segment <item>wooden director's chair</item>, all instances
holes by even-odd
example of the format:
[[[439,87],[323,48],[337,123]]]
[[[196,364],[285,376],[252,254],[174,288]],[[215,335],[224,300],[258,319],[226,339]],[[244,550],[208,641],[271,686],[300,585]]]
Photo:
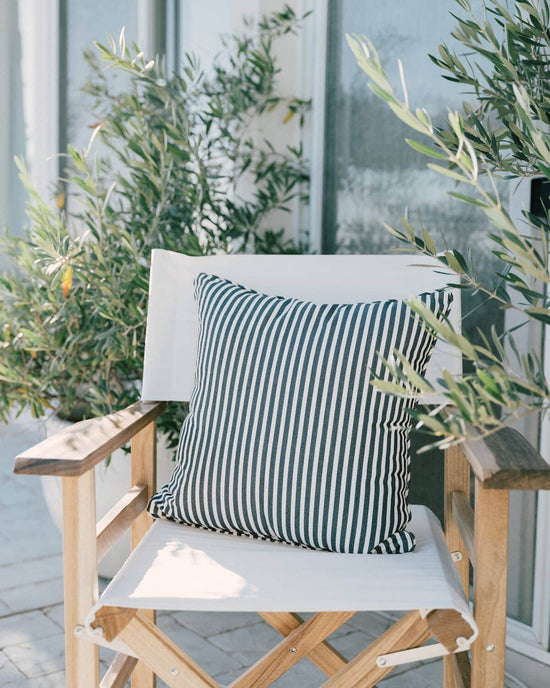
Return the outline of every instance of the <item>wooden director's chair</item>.
[[[256,611],[283,636],[281,642],[231,685],[235,688],[260,688],[271,684],[305,655],[327,675],[326,688],[368,688],[384,677],[395,665],[444,655],[444,687],[502,688],[504,681],[509,489],[550,489],[550,467],[517,431],[509,430],[447,450],[445,458],[445,536],[436,518],[424,507],[413,507],[411,529],[417,536],[416,552],[398,555],[350,555],[308,550],[203,531],[164,521],[153,522],[144,509],[155,488],[156,419],[163,410],[163,402],[188,400],[192,389],[197,335],[197,316],[191,281],[200,271],[216,274],[261,291],[320,302],[348,303],[407,296],[443,286],[444,277],[426,268],[414,268],[411,256],[223,256],[192,258],[160,250],[153,253],[142,401],[109,416],[78,423],[17,456],[14,472],[62,476],[66,651],[67,685],[71,688],[122,688],[131,675],[134,688],[153,688],[156,674],[173,688],[218,688],[219,684],[155,626],[155,610]],[[349,662],[325,640],[354,614],[363,610],[402,610],[407,614]],[[116,505],[96,524],[94,481],[94,467],[131,439],[131,487]],[[133,553],[98,600],[97,563],[126,529],[131,528]],[[438,344],[430,365],[432,380],[441,366],[458,373],[461,362]],[[118,650],[117,657],[99,684],[98,644]],[[472,613],[468,602],[470,562],[474,570],[474,605]],[[475,512],[470,505],[470,471],[475,475]],[[450,319],[458,324],[461,310],[456,306]],[[305,622],[296,612],[315,612]]]

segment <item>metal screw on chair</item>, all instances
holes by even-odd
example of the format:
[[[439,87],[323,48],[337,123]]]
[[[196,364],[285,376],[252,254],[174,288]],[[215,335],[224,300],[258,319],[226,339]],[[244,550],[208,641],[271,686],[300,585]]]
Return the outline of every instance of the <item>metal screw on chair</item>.
[[[377,658],[376,663],[379,667],[383,667],[387,664],[387,660],[383,657],[381,657],[381,656]]]
[[[462,552],[458,551],[455,551],[451,553],[451,555],[453,562],[458,562],[462,561],[463,557],[463,556]]]
[[[487,652],[494,652],[495,650],[496,649],[494,644],[489,644],[486,649],[487,649]]]
[[[468,640],[464,637],[460,636],[456,638],[456,645],[460,647],[465,645],[468,644]]]
[[[176,668],[172,668],[171,670],[171,674],[174,676],[177,676],[179,673],[177,669]]]
[[[104,628],[100,626],[96,627],[95,627],[92,632],[94,636],[99,637],[103,637],[104,633]]]
[[[76,625],[74,628],[74,635],[77,637],[79,637],[83,635],[85,630],[83,625]]]
[[[295,647],[291,647],[290,649],[290,653],[295,653],[297,652],[297,648]]]

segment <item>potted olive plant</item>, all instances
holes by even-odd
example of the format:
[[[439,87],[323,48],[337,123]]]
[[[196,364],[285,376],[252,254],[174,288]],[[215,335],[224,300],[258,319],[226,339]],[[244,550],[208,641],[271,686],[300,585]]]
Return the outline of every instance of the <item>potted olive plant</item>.
[[[307,168],[301,147],[279,150],[267,140],[258,141],[257,132],[264,112],[280,112],[281,126],[294,115],[301,125],[310,103],[296,99],[282,99],[276,95],[278,68],[274,55],[274,42],[282,35],[298,28],[300,20],[288,6],[225,40],[222,54],[206,74],[192,56],[186,56],[180,72],[169,74],[160,62],[148,60],[136,45],[126,46],[124,34],[86,54],[92,75],[84,90],[90,95],[91,142],[84,152],[68,147],[65,172],[51,199],[39,197],[21,164],[21,177],[28,191],[29,232],[25,238],[4,237],[4,250],[11,259],[12,270],[0,277],[0,419],[7,421],[12,412],[28,408],[36,418],[52,414],[69,422],[118,410],[140,398],[150,258],[151,249],[158,247],[196,255],[235,251],[262,252],[301,252],[301,244],[286,239],[282,227],[272,225],[279,209],[287,210],[294,199],[307,196]],[[167,449],[173,454],[185,408],[171,404],[158,423]],[[113,464],[103,490],[114,481],[118,471]],[[161,478],[171,470],[167,464]]]

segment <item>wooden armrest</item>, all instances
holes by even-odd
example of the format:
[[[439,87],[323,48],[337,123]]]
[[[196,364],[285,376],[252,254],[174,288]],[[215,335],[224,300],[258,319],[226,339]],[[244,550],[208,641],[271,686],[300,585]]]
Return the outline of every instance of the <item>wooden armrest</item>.
[[[472,438],[465,441],[460,446],[476,477],[481,483],[484,488],[529,490],[550,489],[550,466],[524,436],[515,429],[506,427],[482,439],[473,428],[467,428]]]
[[[136,402],[127,408],[109,415],[79,422],[66,428],[19,455],[15,461],[14,470],[15,474],[31,474],[69,476],[80,476],[124,444],[161,414],[165,407],[165,402],[151,403]]]

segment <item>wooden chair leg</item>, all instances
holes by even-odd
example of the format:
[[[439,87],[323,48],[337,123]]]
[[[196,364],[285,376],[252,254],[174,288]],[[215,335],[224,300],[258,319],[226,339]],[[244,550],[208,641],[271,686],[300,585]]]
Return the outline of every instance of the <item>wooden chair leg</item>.
[[[220,684],[212,678],[153,624],[140,611],[132,617],[125,627],[118,633],[118,637],[141,658],[138,667],[142,662],[155,670],[156,674],[172,688],[221,688]]]
[[[456,684],[458,688],[471,688],[471,667],[469,658],[467,653],[461,652],[462,653],[457,653],[450,656],[452,660]]]
[[[148,500],[155,491],[156,481],[156,422],[152,422],[137,434],[131,441],[131,485],[143,484],[148,486]],[[156,678],[154,673],[144,662],[139,662],[132,674],[132,688],[156,688]],[[145,510],[134,522],[131,529],[132,550],[135,548],[152,524],[152,518]],[[156,614],[154,610],[141,611],[142,615],[154,624],[156,623]]]
[[[449,552],[461,551],[462,559],[456,565],[461,578],[466,597],[469,598],[469,559],[457,525],[453,516],[452,505],[452,491],[462,491],[465,495],[470,495],[470,467],[460,448],[454,445],[445,451],[445,531]],[[456,679],[455,662],[452,656],[445,656],[443,662],[443,688],[458,688]]]
[[[66,688],[97,688],[99,681],[99,655],[97,645],[75,635],[76,626],[83,626],[86,616],[97,599],[96,534],[95,484],[94,469],[85,472],[81,477],[62,477],[63,513],[64,596],[66,671]]]
[[[138,662],[136,658],[119,653],[114,660],[101,681],[100,688],[124,688],[127,684],[135,667]]]
[[[476,479],[475,527],[474,610],[475,617],[479,630],[479,636],[472,646],[472,688],[502,688],[504,684],[505,658],[507,570],[508,552],[508,521],[509,491],[502,489],[486,489]]]

